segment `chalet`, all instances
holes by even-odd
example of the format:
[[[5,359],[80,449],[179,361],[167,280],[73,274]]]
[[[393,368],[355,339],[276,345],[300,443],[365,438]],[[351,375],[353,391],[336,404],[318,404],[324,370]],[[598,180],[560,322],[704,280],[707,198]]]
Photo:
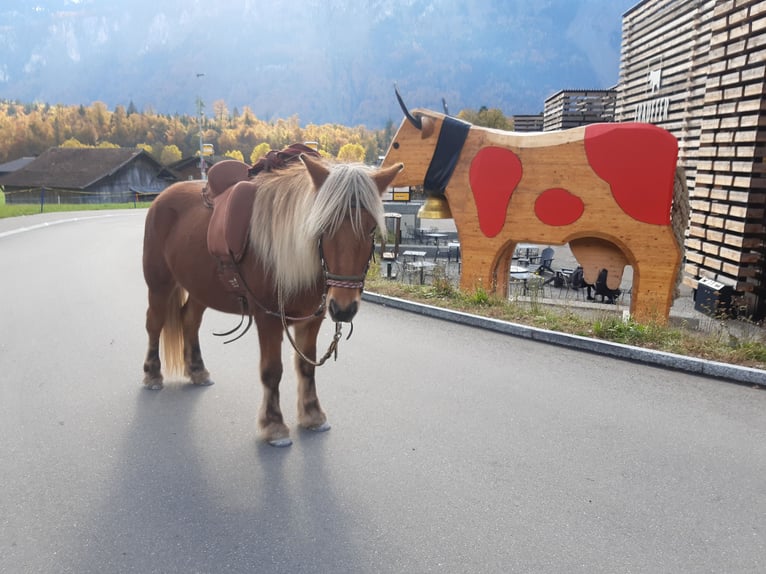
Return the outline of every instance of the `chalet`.
[[[55,147],[48,150],[23,167],[0,177],[0,185],[5,189],[6,203],[36,203],[40,201],[60,203],[120,203],[155,196],[172,182],[158,176],[163,167],[143,150],[128,148],[67,148]]]

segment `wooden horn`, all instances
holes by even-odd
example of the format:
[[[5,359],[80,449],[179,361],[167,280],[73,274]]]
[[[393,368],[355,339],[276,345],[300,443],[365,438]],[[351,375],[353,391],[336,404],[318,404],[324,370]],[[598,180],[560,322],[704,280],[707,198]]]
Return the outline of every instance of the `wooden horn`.
[[[407,108],[399,92],[397,85],[395,83],[395,93],[399,104],[405,116],[418,130],[422,130],[422,123],[421,119],[413,116],[412,115]]]

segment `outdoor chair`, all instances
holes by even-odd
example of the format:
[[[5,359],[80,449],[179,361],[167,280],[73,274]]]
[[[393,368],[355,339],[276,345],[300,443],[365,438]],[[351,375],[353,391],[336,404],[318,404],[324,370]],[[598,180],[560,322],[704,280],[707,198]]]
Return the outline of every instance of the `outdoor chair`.
[[[547,272],[551,274],[555,274],[556,273],[552,267],[553,262],[555,253],[554,249],[551,247],[546,247],[540,255],[540,265],[535,273],[539,275],[543,275]]]

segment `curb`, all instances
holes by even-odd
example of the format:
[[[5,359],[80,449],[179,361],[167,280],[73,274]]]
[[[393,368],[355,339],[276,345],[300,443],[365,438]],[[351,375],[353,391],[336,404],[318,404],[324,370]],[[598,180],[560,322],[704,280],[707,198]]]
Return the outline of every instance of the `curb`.
[[[629,361],[666,368],[742,384],[752,384],[766,386],[766,371],[762,370],[647,349],[596,339],[547,330],[422,304],[364,291],[362,295],[363,300],[392,308],[495,332],[598,354]]]

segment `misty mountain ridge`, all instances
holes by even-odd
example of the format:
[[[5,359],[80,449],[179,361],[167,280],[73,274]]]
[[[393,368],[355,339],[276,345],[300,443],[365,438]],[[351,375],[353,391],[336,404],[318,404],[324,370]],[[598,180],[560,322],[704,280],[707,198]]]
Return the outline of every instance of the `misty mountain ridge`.
[[[440,109],[443,96],[454,114],[462,108],[498,107],[507,115],[541,112],[545,98],[564,88],[605,89],[618,81],[621,16],[637,0],[538,0],[469,0],[458,4],[427,0],[375,0],[353,3],[337,0],[309,0],[299,3],[234,0],[218,3],[172,0],[153,1],[39,0],[33,8],[20,0],[13,0],[0,9],[0,48],[5,56],[0,66],[0,97],[27,102],[74,104],[102,101],[112,108],[133,102],[138,109],[151,108],[160,113],[195,114],[197,97],[206,103],[206,114],[212,114],[212,102],[223,99],[230,110],[248,107],[262,120],[298,116],[301,123],[363,125],[375,129],[402,118],[392,91],[396,81],[409,106]]]

